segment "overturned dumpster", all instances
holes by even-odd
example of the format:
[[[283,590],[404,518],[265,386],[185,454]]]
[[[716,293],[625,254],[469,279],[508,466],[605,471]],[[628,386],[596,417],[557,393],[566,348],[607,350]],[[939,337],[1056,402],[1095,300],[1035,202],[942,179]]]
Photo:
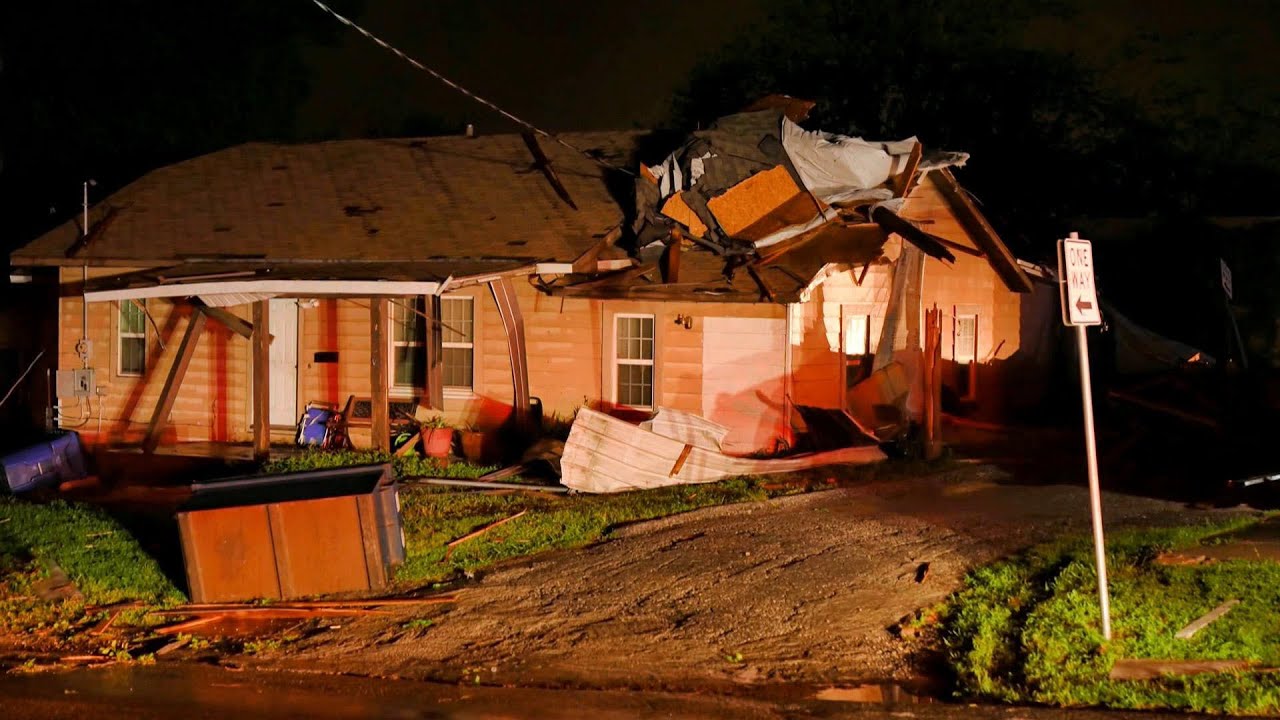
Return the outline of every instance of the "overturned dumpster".
[[[177,517],[191,600],[198,603],[268,598],[281,599],[340,592],[374,590],[390,583],[393,568],[404,561],[404,540],[400,521],[398,491],[389,465],[373,465],[266,476],[250,476],[194,485],[192,498],[180,508]]]

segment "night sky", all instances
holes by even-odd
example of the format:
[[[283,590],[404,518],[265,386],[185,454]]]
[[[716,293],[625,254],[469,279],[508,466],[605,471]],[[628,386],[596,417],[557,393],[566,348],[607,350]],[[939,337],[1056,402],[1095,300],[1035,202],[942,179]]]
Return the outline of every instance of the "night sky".
[[[4,94],[3,166],[0,170],[0,226],[6,246],[19,244],[74,212],[81,180],[98,179],[100,197],[152,168],[249,140],[313,141],[332,138],[439,134],[473,123],[480,133],[508,131],[512,126],[331,19],[307,0],[239,1],[205,5],[125,0],[116,3],[58,2],[0,9],[0,87]],[[402,0],[334,0],[335,7],[410,54],[537,125],[553,130],[647,127],[693,123],[673,102],[696,68],[719,63],[735,39],[768,37],[802,45],[811,42],[771,19],[782,3],[763,0],[655,0],[644,3],[486,1],[457,3]],[[1018,5],[1038,12],[1000,42],[1072,58],[1117,102],[1133,101],[1153,126],[1196,159],[1243,164],[1249,172],[1280,176],[1277,59],[1280,4],[1263,0],[1209,3],[1193,0],[1021,0]],[[847,74],[847,95],[856,103],[876,100],[858,95],[885,67],[861,67]],[[901,7],[991,8],[974,0],[928,0]],[[1267,214],[1265,199],[1224,208],[1233,213]],[[948,128],[910,126],[899,134],[919,133],[927,142]],[[860,11],[881,4],[815,3]],[[985,106],[974,105],[969,123],[980,125]],[[802,73],[828,72],[818,65]],[[773,90],[803,94],[790,86]]]

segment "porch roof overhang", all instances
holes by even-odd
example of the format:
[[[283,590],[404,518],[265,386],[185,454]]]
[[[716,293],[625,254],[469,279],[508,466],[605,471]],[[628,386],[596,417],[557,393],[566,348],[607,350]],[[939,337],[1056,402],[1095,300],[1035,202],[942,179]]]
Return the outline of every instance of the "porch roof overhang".
[[[197,297],[206,304],[214,307],[238,305],[274,297],[360,297],[438,295],[448,290],[482,283],[509,275],[531,273],[536,265],[525,260],[496,260],[491,262],[412,262],[390,265],[383,263],[315,263],[295,266],[226,264],[193,264],[144,270],[117,276],[93,279],[82,290],[84,299],[89,302]]]

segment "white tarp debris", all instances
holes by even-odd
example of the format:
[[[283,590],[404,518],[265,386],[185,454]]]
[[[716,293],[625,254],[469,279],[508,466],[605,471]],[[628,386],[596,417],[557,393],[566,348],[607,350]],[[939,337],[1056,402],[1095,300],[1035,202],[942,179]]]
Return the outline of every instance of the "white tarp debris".
[[[686,444],[718,452],[722,452],[722,443],[729,432],[729,428],[688,412],[665,408],[659,408],[652,419],[640,423],[641,428]]]
[[[807,189],[827,203],[855,199],[860,192],[881,186],[892,176],[901,171],[909,154],[917,141],[915,137],[895,142],[869,142],[858,138],[817,131],[807,131],[784,117],[781,122],[783,147]]]
[[[865,464],[885,460],[885,454],[876,446],[849,447],[833,451],[771,460],[733,457],[663,436],[602,413],[584,408],[578,411],[561,459],[562,484],[579,492],[608,493],[681,484],[707,483],[733,476],[790,472],[832,464]]]

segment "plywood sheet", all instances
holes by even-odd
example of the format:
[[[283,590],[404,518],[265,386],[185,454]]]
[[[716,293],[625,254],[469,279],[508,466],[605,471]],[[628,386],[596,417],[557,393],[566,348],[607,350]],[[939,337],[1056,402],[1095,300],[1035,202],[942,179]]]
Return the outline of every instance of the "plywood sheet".
[[[280,572],[282,596],[287,598],[370,588],[356,497],[348,496],[273,504],[268,506]]]
[[[818,207],[810,195],[798,186],[785,167],[779,165],[751,176],[708,202],[708,208],[725,233],[732,237],[748,240],[758,240],[784,227],[808,221],[818,214]]]
[[[708,229],[705,224],[689,206],[683,198],[683,192],[671,195],[661,208],[661,213],[684,225],[692,234],[698,237],[702,237],[706,234]]]
[[[279,597],[280,589],[272,546],[272,538],[266,507],[261,505],[180,513],[178,517],[192,600],[196,602],[240,601],[261,597]]]

